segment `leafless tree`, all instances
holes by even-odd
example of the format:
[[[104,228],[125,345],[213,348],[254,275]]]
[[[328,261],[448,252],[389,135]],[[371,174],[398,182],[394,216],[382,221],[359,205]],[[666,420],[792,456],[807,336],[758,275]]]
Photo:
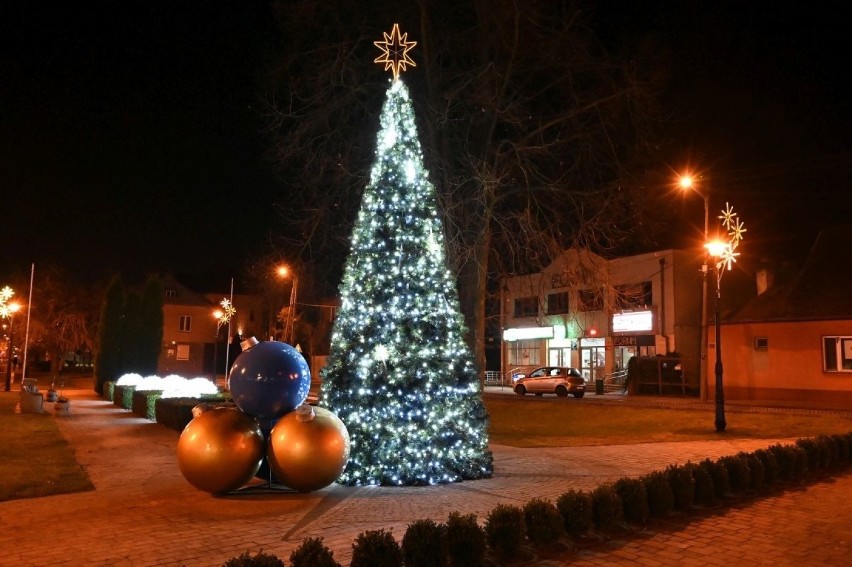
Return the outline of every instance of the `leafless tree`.
[[[42,350],[50,358],[52,375],[58,374],[64,361],[64,355],[69,352],[92,352],[94,345],[94,334],[103,290],[92,290],[75,281],[66,270],[56,265],[40,264],[34,272],[32,302],[29,312],[30,316],[28,348],[35,352]],[[28,289],[25,279],[21,278],[17,288],[21,291],[18,298],[22,302],[27,302],[27,297],[23,292]],[[23,325],[20,325],[21,334],[15,333],[23,340]]]
[[[382,2],[382,13],[395,13],[394,19],[359,5],[331,8],[309,1],[281,2],[277,13],[285,42],[280,63],[273,74],[275,87],[269,129],[282,176],[292,191],[281,209],[293,230],[283,236],[283,245],[297,248],[307,262],[326,264],[317,274],[334,283],[348,248],[347,241],[374,154],[378,115],[388,78],[372,61],[377,52],[372,44],[396,20],[418,45],[415,52],[416,67],[403,77],[412,90],[425,160],[440,197],[451,258],[459,277],[460,297],[478,363],[483,366],[488,282],[501,275],[539,270],[568,247],[584,247],[604,255],[651,235],[633,232],[647,202],[636,197],[642,186],[634,180],[648,156],[657,113],[654,80],[644,77],[645,60],[619,61],[609,56],[588,27],[582,3],[535,0],[422,1],[392,6]]]

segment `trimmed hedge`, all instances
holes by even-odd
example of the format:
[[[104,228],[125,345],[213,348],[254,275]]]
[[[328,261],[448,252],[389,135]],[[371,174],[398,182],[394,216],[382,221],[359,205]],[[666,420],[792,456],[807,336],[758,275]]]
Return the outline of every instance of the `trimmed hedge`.
[[[446,524],[438,524],[431,520],[418,520],[409,525],[400,547],[391,533],[384,530],[362,532],[354,541],[351,567],[412,567],[418,565],[433,565],[437,567],[477,567],[489,560],[490,564],[518,558],[526,540],[538,546],[546,545],[561,537],[563,528],[575,539],[594,529],[605,531],[617,526],[623,519],[635,522],[644,515],[638,497],[645,489],[649,516],[666,518],[674,509],[687,511],[694,505],[689,501],[692,494],[695,505],[713,505],[732,491],[756,490],[774,481],[773,470],[789,484],[797,484],[806,478],[849,468],[852,464],[849,450],[852,436],[848,435],[823,436],[811,443],[801,439],[792,445],[776,445],[750,453],[742,452],[713,461],[706,459],[697,464],[673,465],[637,478],[626,478],[599,486],[591,492],[571,490],[559,496],[555,505],[542,498],[533,498],[523,508],[499,503],[487,516],[484,528],[479,526],[475,515],[450,514]],[[340,567],[320,538],[309,538],[289,556],[293,567]],[[277,557],[258,552],[254,557],[247,552],[224,563],[228,567],[270,567],[283,565]],[[193,399],[180,405],[190,409],[200,401]],[[715,482],[720,482],[727,489],[719,491]]]

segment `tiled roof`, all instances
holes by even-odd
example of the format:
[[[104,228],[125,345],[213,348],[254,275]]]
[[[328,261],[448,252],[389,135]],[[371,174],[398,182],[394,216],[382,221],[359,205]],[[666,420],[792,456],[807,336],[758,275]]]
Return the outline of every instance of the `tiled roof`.
[[[790,283],[771,289],[756,298],[731,318],[731,322],[852,319],[852,225],[844,225],[822,230],[812,248],[802,269]]]
[[[210,301],[202,295],[188,289],[168,273],[160,279],[162,279],[165,293],[164,304],[169,305],[194,306],[212,307],[216,304]]]

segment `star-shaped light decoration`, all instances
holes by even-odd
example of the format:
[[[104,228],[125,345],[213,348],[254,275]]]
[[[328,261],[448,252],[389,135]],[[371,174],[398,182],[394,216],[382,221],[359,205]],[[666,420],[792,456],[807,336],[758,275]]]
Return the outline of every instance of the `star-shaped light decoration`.
[[[383,53],[373,61],[376,63],[384,63],[385,66],[384,71],[392,70],[395,82],[401,72],[406,71],[407,64],[415,68],[417,66],[407,53],[418,43],[407,41],[407,31],[404,35],[400,33],[398,23],[394,23],[391,34],[383,32],[384,37],[384,41],[375,41],[374,43]]]
[[[0,318],[9,318],[12,313],[12,309],[10,305],[6,302],[14,295],[14,291],[8,286],[3,287],[5,288],[0,289]]]
[[[732,270],[732,265],[740,254],[736,251],[743,237],[743,233],[747,231],[744,226],[744,224],[730,204],[726,202],[726,206],[719,218],[721,219],[723,227],[727,230],[729,239],[728,245],[720,258],[717,268],[726,266],[728,270]]]
[[[218,319],[217,327],[220,328],[223,324],[228,323],[233,316],[236,312],[236,310],[233,306],[228,298],[224,298],[220,303],[222,310],[222,315]]]

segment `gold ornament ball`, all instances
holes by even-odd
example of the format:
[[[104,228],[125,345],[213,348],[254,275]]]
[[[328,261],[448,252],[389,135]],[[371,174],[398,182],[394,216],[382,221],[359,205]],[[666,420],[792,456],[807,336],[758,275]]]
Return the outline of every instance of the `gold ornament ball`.
[[[348,432],[342,421],[333,413],[323,408],[303,404],[280,419],[271,430],[267,450],[268,462],[277,481],[300,492],[308,492],[322,488],[334,482],[342,473],[349,459],[350,441]]]
[[[264,454],[265,442],[257,420],[245,414],[237,408],[220,407],[199,413],[184,429],[179,439],[177,447],[178,464],[181,472],[187,481],[197,489],[215,494],[223,493],[238,489],[250,481],[259,470]]]

